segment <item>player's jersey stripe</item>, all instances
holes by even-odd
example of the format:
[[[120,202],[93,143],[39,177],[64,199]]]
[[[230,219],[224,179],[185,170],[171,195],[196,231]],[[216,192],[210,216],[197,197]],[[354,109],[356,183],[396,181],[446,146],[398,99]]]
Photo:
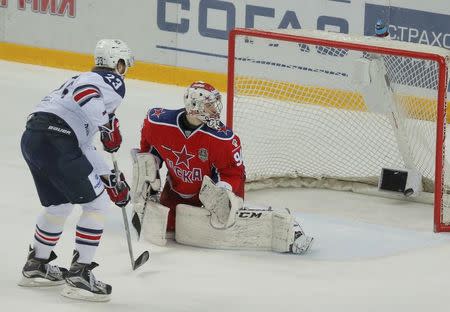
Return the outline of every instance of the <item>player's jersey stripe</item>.
[[[79,102],[83,100],[83,98],[91,96],[98,95],[98,94],[97,90],[93,89],[87,89],[78,93],[74,96],[74,100],[77,102]]]
[[[98,98],[102,95],[101,94],[99,90],[96,86],[92,85],[84,85],[77,87],[73,92],[73,98],[75,102],[81,106],[81,107],[87,103],[93,98]]]

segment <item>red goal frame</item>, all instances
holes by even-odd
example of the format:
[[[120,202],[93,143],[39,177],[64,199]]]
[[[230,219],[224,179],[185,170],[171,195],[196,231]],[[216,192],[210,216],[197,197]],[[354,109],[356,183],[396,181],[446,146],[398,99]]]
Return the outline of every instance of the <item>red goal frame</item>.
[[[235,42],[237,36],[246,36],[264,38],[276,40],[317,45],[327,46],[335,48],[347,49],[372,53],[379,53],[435,61],[439,67],[438,97],[436,131],[435,181],[434,204],[434,232],[450,232],[450,224],[442,223],[443,192],[444,174],[443,176],[445,154],[444,150],[446,123],[446,108],[447,86],[448,76],[447,61],[445,57],[441,55],[433,53],[421,52],[392,48],[380,47],[356,43],[335,41],[331,40],[300,36],[290,34],[241,28],[236,28],[229,32],[228,49],[228,67],[227,90],[227,126],[233,128],[233,111],[234,89],[236,47]]]

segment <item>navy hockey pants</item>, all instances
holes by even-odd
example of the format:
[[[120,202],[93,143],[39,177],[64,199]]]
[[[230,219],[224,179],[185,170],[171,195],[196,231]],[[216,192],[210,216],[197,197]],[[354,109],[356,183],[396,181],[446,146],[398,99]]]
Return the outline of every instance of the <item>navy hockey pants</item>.
[[[94,169],[79,147],[78,142],[71,128],[61,119],[55,115],[46,113],[34,113],[28,120],[26,129],[22,136],[21,143],[22,154],[30,169],[41,203],[45,207],[67,203],[80,204],[93,201],[97,197],[92,183],[88,178]],[[101,183],[100,178],[97,183]]]

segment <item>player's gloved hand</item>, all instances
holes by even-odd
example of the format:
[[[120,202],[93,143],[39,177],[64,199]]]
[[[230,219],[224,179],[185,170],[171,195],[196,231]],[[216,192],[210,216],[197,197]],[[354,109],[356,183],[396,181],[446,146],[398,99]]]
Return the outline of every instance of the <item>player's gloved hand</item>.
[[[127,205],[130,200],[130,188],[128,184],[125,180],[124,174],[120,173],[120,180],[121,181],[117,182],[117,178],[114,170],[111,170],[111,174],[103,175],[102,174],[101,179],[112,202],[119,207],[123,208]]]
[[[105,125],[99,127],[100,132],[101,136],[101,141],[103,144],[104,150],[111,153],[118,151],[122,142],[122,138],[119,127],[119,122],[117,118],[114,114],[109,114],[109,123]]]

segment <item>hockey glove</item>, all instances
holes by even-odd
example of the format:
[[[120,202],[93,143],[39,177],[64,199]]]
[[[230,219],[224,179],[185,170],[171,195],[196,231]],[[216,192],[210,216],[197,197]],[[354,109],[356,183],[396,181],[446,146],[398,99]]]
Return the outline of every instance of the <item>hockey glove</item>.
[[[105,125],[99,127],[100,132],[101,136],[101,141],[103,145],[105,151],[111,153],[118,151],[122,142],[122,138],[119,127],[119,122],[114,114],[109,114],[109,123]]]
[[[112,202],[116,205],[122,208],[126,206],[130,200],[130,188],[128,184],[125,180],[124,174],[120,173],[120,180],[121,181],[117,182],[115,171],[111,169],[111,174],[101,176],[101,179]]]

